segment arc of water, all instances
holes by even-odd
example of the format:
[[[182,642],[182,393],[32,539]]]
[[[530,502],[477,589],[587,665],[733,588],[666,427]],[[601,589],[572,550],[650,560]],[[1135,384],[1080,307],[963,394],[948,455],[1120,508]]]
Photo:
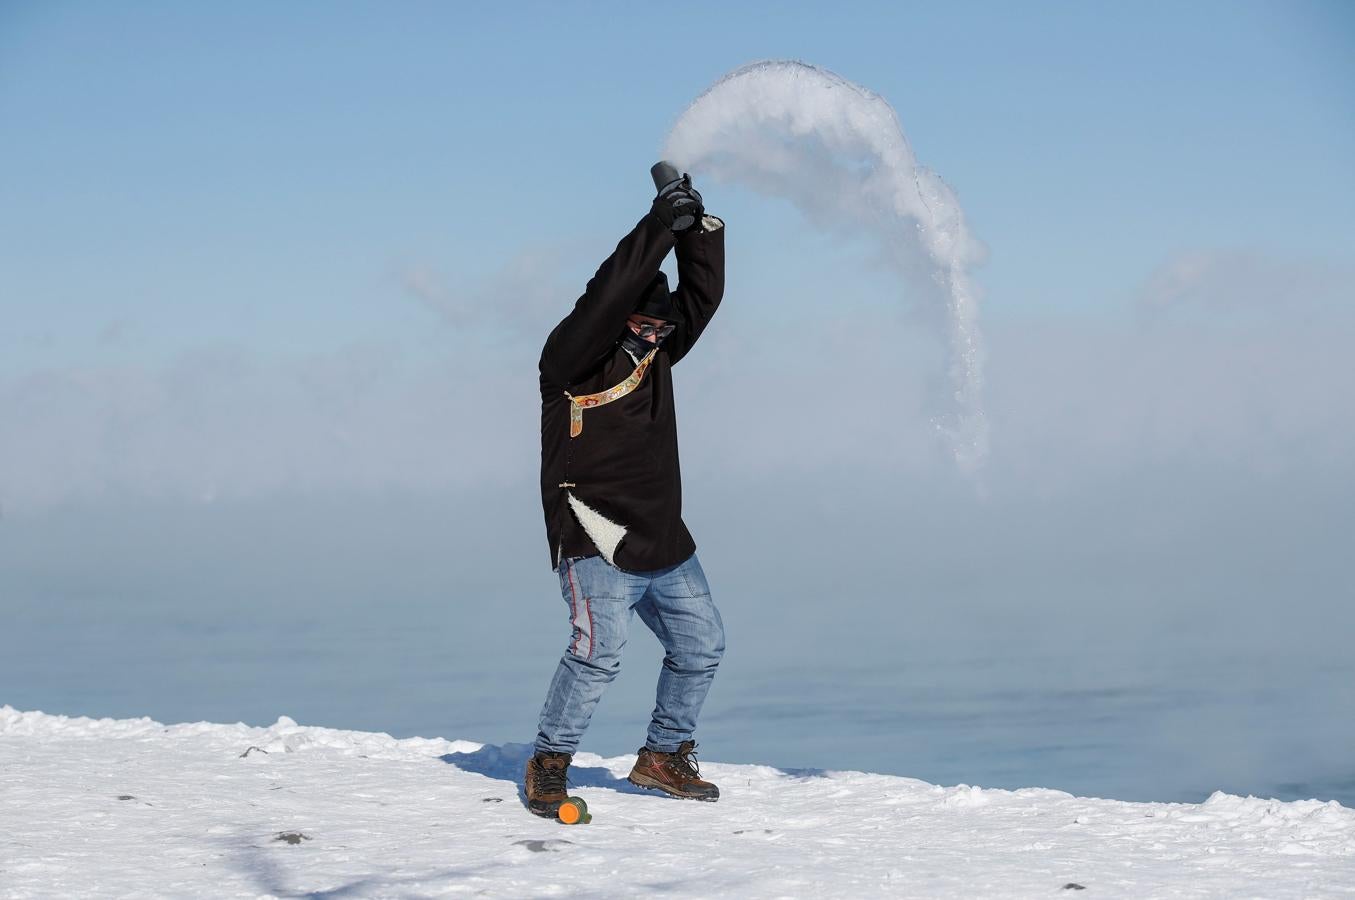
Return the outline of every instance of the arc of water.
[[[788,198],[818,224],[866,233],[877,239],[902,271],[909,271],[919,251],[944,295],[953,410],[935,422],[962,469],[973,472],[981,467],[988,451],[988,428],[982,401],[984,353],[971,270],[983,257],[983,246],[970,233],[956,195],[940,177],[917,162],[894,108],[880,96],[825,69],[798,61],[765,61],[744,66],[724,76],[694,100],[671,128],[662,154],[690,171],[706,173],[719,180],[738,181],[759,191]]]

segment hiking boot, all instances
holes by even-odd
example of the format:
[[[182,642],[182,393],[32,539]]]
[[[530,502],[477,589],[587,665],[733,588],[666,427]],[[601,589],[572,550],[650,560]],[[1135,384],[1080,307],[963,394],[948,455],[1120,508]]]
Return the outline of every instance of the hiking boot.
[[[562,802],[567,799],[566,786],[567,770],[572,758],[571,754],[560,752],[538,751],[527,761],[525,775],[525,788],[528,809],[535,814],[548,817],[555,816]]]
[[[666,753],[653,750],[646,747],[639,750],[637,760],[627,779],[632,783],[641,787],[661,790],[673,796],[708,801],[718,801],[719,791],[717,786],[701,779],[694,756],[696,747],[695,741],[682,742],[676,752]]]

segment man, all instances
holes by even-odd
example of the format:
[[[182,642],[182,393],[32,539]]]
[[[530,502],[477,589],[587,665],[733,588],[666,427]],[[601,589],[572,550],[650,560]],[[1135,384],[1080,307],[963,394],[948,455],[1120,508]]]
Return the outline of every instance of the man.
[[[671,370],[691,350],[720,304],[724,287],[723,220],[705,213],[701,197],[686,176],[660,191],[648,212],[601,265],[572,310],[548,336],[539,362],[542,405],[542,495],[551,559],[570,613],[571,639],[550,684],[525,777],[528,806],[536,814],[553,817],[566,796],[567,769],[601,695],[618,671],[632,610],[657,635],[665,650],[651,723],[629,780],[683,798],[716,801],[719,788],[701,779],[694,758],[696,721],[724,650],[724,629],[681,513],[681,490]],[[680,284],[671,293],[660,264],[675,249]]]

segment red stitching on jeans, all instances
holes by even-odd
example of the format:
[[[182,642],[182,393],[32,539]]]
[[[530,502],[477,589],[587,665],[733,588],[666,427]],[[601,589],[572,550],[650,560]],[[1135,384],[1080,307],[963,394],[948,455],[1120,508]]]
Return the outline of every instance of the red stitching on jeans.
[[[577,626],[577,604],[574,583],[572,576],[572,568],[567,561],[566,566],[567,576],[570,588],[571,625],[573,626],[573,633],[571,637],[571,641],[568,647],[568,652],[572,654],[576,652],[579,630]]]
[[[587,659],[591,661],[593,658],[595,647],[595,639],[593,615],[592,616],[590,599],[585,596],[584,601],[589,623],[589,652]]]

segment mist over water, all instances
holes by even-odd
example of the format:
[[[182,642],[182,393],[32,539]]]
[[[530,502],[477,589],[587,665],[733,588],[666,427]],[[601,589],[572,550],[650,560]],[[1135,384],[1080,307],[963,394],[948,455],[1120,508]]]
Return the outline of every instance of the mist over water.
[[[1355,667],[1346,640],[1354,622],[1340,529],[1352,492],[1310,483],[1298,496],[1236,498],[1229,481],[1194,488],[1202,502],[1166,511],[1179,483],[1146,479],[1117,489],[1111,498],[1127,521],[1110,556],[1071,547],[1099,517],[1103,498],[1089,495],[1059,504],[1000,490],[981,501],[957,482],[897,489],[843,485],[844,504],[819,507],[814,547],[785,552],[803,535],[794,511],[805,504],[778,481],[693,484],[692,525],[731,641],[697,730],[705,760],[887,772],[945,784],[1052,788],[1121,799],[1200,801],[1214,790],[1285,799],[1332,799],[1355,805]],[[510,489],[360,498],[290,496],[198,506],[148,501],[75,505],[0,521],[0,600],[7,642],[0,659],[0,704],[64,714],[269,724],[282,714],[308,724],[501,743],[531,741],[544,690],[570,637],[557,576],[541,563],[535,484]],[[663,653],[656,637],[633,622],[620,673],[597,709],[581,749],[610,755],[633,753],[644,739]],[[1291,536],[1281,547],[1249,524],[1263,514]],[[898,508],[927,510],[913,521],[898,521]],[[754,528],[736,510],[758,509]],[[1162,539],[1168,518],[1182,530]]]
[[[882,257],[901,277],[900,297],[915,299],[919,282],[935,287],[921,293],[942,312],[949,354],[950,408],[934,419],[962,470],[973,473],[981,467],[988,453],[988,427],[982,400],[984,355],[976,292],[969,272],[983,259],[984,247],[968,231],[963,211],[952,189],[934,172],[917,162],[895,111],[884,98],[827,70],[797,61],[763,61],[737,69],[716,82],[682,113],[668,136],[662,155],[685,169],[793,202],[815,227],[865,236],[878,244]]]

